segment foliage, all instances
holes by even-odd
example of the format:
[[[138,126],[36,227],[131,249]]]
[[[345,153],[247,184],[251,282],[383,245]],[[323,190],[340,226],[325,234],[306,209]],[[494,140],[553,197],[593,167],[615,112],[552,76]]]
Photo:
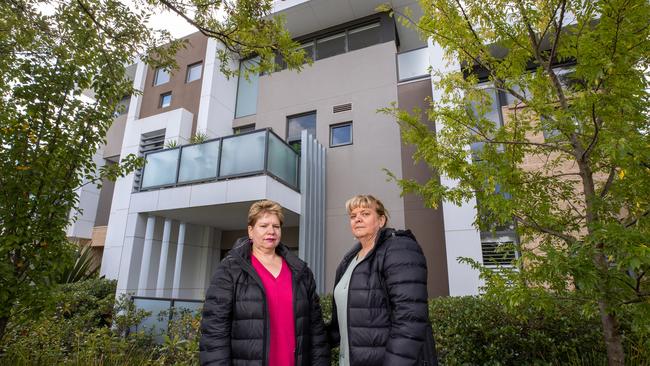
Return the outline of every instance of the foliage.
[[[95,277],[99,274],[100,265],[96,263],[93,254],[91,246],[82,246],[80,247],[76,244],[71,244],[77,247],[75,253],[74,261],[68,266],[62,268],[60,273],[55,274],[52,282],[61,284],[68,283],[72,283],[87,280]]]
[[[132,301],[124,296],[115,301],[116,282],[102,279],[93,279],[71,284],[61,285],[55,290],[56,308],[37,319],[24,320],[10,326],[6,337],[0,349],[0,364],[15,365],[52,364],[86,365],[91,364],[138,365],[198,365],[198,350],[200,315],[187,312],[179,312],[170,323],[169,330],[162,344],[156,344],[151,336],[142,331],[136,332],[132,331],[149,313],[136,309]]]
[[[464,69],[458,72],[434,72],[434,96],[426,115],[437,127],[434,133],[414,115],[392,108],[383,110],[396,116],[403,129],[403,140],[416,146],[415,158],[424,162],[446,179],[435,178],[423,184],[410,180],[398,180],[405,193],[418,193],[433,207],[443,200],[457,204],[476,199],[478,213],[475,225],[483,231],[494,231],[513,222],[522,241],[517,249],[521,254],[509,282],[488,276],[487,293],[508,296],[508,306],[547,300],[546,291],[565,298],[575,289],[588,311],[599,311],[610,364],[623,364],[624,357],[618,322],[631,320],[646,328],[649,317],[621,319],[631,306],[645,315],[650,311],[650,282],[646,275],[650,269],[650,135],[649,100],[650,4],[644,0],[622,1],[590,1],[556,0],[543,2],[420,0],[423,14],[416,27],[444,49],[446,60],[457,60]],[[511,101],[509,106],[494,111],[493,100],[499,95]],[[485,77],[485,88],[476,88],[481,72]],[[503,113],[504,124],[491,112]]]
[[[202,132],[196,132],[190,139],[190,144],[197,144],[205,142],[208,138],[208,136],[206,133]]]
[[[282,20],[270,17],[271,0],[214,1],[142,0],[129,7],[116,0],[12,0],[0,3],[0,170],[0,318],[0,340],[3,335],[13,308],[18,303],[31,307],[22,309],[36,315],[51,304],[49,280],[75,260],[64,235],[70,220],[69,214],[78,202],[77,190],[85,184],[99,184],[106,178],[114,180],[140,167],[143,161],[133,155],[123,156],[120,163],[96,168],[92,158],[102,143],[122,97],[138,93],[124,69],[138,58],[150,65],[171,70],[176,66],[173,54],[186,44],[181,40],[172,40],[167,32],[154,32],[146,26],[149,16],[163,8],[170,8],[183,15],[202,32],[221,41],[223,45],[218,52],[222,70],[229,76],[238,72],[232,60],[257,55],[260,61],[251,70],[266,71],[274,69],[272,61],[277,52],[283,56],[291,68],[301,68],[305,57],[282,25]]]

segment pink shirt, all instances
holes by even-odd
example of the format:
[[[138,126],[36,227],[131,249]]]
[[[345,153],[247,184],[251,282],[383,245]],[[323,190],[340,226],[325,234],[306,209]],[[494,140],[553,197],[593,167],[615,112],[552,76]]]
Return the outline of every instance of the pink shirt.
[[[270,327],[270,333],[269,366],[295,366],[295,360],[294,352],[295,348],[295,325],[293,304],[292,283],[292,276],[290,268],[283,258],[281,270],[277,278],[272,275],[254,255],[251,255],[252,264],[262,281],[266,296]]]

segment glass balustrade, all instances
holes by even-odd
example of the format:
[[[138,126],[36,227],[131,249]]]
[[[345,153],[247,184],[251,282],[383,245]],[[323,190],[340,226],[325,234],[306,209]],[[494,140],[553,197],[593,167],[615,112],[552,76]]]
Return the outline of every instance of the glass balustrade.
[[[428,48],[426,47],[421,48],[397,54],[398,77],[398,81],[402,81],[411,80],[423,77],[428,77],[430,64],[429,61]]]
[[[299,158],[295,151],[281,140],[274,135],[270,135],[269,141],[268,164],[268,170],[277,177],[285,181],[290,185],[296,187],[298,186],[298,162]]]
[[[211,140],[202,143],[148,153],[145,157],[145,166],[140,190],[155,189],[193,183],[226,179],[259,174],[269,174],[294,189],[298,191],[299,179],[299,154],[269,129]]]
[[[180,166],[178,179],[178,183],[204,180],[212,178],[216,178],[217,174],[220,141],[216,140],[200,144],[187,146],[182,148]]]
[[[176,182],[176,174],[180,149],[176,148],[175,149],[165,150],[154,153],[147,154],[141,187],[144,188],[148,188],[173,184]]]

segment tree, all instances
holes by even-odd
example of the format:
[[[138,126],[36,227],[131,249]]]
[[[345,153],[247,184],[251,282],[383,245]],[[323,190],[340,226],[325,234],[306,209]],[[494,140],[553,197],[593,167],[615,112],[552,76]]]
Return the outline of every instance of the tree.
[[[475,196],[477,203],[476,227],[487,230],[514,222],[521,240],[516,249],[522,254],[515,262],[518,270],[499,275],[482,269],[487,284],[486,295],[504,297],[508,304],[534,303],[543,305],[543,299],[574,291],[586,308],[600,313],[609,365],[624,365],[620,320],[623,313],[632,310],[645,314],[629,321],[647,325],[650,318],[650,282],[647,277],[650,266],[650,139],[649,108],[650,4],[645,0],[553,0],[532,2],[516,0],[420,0],[423,14],[416,25],[406,14],[397,15],[403,22],[412,24],[444,49],[447,59],[461,63],[462,72],[434,73],[434,89],[441,91],[442,98],[432,101],[426,115],[438,130],[434,132],[415,115],[391,107],[383,111],[396,115],[402,127],[404,141],[416,145],[415,158],[423,161],[435,171],[458,183],[452,187],[442,185],[436,178],[423,184],[410,180],[397,180],[405,193],[418,192],[432,207],[442,200],[459,204]],[[502,126],[488,118],[496,92],[514,102],[502,109],[505,122]],[[482,75],[488,88],[476,87]]]
[[[167,32],[154,32],[145,25],[148,17],[162,7],[169,7],[184,15],[203,32],[221,41],[226,46],[219,54],[221,69],[232,76],[237,70],[229,70],[227,61],[257,55],[260,59],[256,71],[272,69],[274,56],[281,53],[291,68],[299,68],[305,59],[282,26],[282,20],[269,17],[271,0],[216,1],[212,2],[175,0],[143,1],[130,9],[117,0],[9,0],[0,3],[0,118],[0,269],[0,340],[4,334],[16,304],[20,304],[34,315],[48,303],[51,278],[67,266],[73,255],[65,236],[69,212],[77,203],[76,189],[83,184],[94,184],[106,177],[114,179],[138,167],[142,160],[134,156],[123,157],[120,165],[97,169],[91,158],[104,139],[120,100],[126,95],[137,93],[124,69],[139,57],[150,65],[174,69],[174,52],[184,45],[183,41],[172,40]],[[84,97],[88,90],[92,90],[93,98]],[[221,13],[225,14],[219,22],[216,17]]]

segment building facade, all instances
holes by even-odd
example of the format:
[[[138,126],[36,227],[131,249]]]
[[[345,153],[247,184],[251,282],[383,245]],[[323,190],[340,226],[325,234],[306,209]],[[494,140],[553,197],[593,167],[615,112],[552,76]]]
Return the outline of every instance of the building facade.
[[[320,293],[332,292],[336,266],[354,243],[344,205],[346,200],[356,194],[371,193],[383,201],[390,213],[389,226],[412,229],[427,257],[429,297],[477,294],[480,286],[478,272],[457,260],[461,256],[483,261],[481,234],[472,225],[476,214],[474,201],[458,206],[444,202],[432,210],[417,196],[402,195],[396,183],[387,180],[386,169],[399,177],[427,181],[432,173],[426,166],[412,162],[413,148],[401,143],[399,126],[393,117],[376,111],[395,102],[402,109],[426,108],[426,99],[439,97],[432,85],[429,66],[439,70],[459,67],[443,62],[440,48],[420,39],[416,34],[375,9],[383,2],[366,0],[278,0],[274,11],[285,16],[288,29],[315,62],[301,71],[283,70],[264,75],[227,79],[220,73],[215,54],[220,44],[198,33],[188,36],[188,47],[177,54],[179,69],[170,74],[139,62],[128,69],[135,87],[144,92],[124,100],[125,107],[110,129],[105,148],[97,154],[97,164],[111,164],[132,153],[146,158],[146,167],[98,190],[80,193],[84,213],[70,229],[70,236],[84,237],[103,251],[101,274],[118,281],[118,294],[131,294],[151,308],[155,299],[174,301],[202,301],[213,270],[237,238],[246,235],[246,213],[252,201],[271,199],[285,207],[284,242],[306,260],[316,275]],[[406,0],[392,2],[394,7],[417,9],[417,2]],[[455,182],[439,177],[444,184],[451,185]],[[248,60],[242,60],[240,67],[246,67]]]

